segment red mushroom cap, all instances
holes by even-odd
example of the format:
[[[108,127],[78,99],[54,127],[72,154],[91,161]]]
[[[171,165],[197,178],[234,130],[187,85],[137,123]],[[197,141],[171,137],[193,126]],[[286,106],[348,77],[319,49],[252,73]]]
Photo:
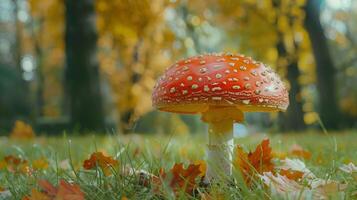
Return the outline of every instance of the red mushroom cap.
[[[163,111],[182,113],[198,113],[205,112],[209,106],[222,107],[236,107],[242,111],[263,111],[268,112],[281,111],[285,111],[289,105],[288,92],[278,75],[269,67],[263,64],[243,55],[227,53],[225,54],[220,53],[218,54],[209,54],[196,56],[186,59],[177,62],[166,70],[156,83],[152,96],[153,106]]]

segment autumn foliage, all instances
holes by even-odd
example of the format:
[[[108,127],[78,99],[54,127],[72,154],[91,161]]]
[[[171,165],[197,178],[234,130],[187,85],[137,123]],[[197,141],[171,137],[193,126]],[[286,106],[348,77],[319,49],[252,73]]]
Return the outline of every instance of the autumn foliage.
[[[53,186],[51,183],[46,180],[39,180],[38,183],[41,189],[41,191],[34,189],[33,188],[30,195],[23,198],[23,200],[84,200],[84,194],[78,185],[74,184],[71,184],[63,180],[60,180],[58,187]]]
[[[15,123],[15,124],[11,133],[10,134],[10,138],[15,139],[31,139],[35,137],[35,134],[31,126],[22,121],[18,120]]]
[[[253,178],[256,173],[260,174],[264,172],[273,171],[274,167],[274,165],[272,162],[272,150],[269,144],[270,143],[268,139],[264,139],[256,148],[254,152],[245,153],[241,146],[237,146],[236,151],[236,158],[234,162],[235,166],[241,171],[244,178],[248,183]]]
[[[109,156],[105,156],[102,152],[95,152],[91,154],[90,158],[84,161],[83,164],[83,168],[89,170],[94,169],[97,167],[99,167],[103,172],[105,176],[108,176],[112,174],[111,169],[118,165],[118,161]]]

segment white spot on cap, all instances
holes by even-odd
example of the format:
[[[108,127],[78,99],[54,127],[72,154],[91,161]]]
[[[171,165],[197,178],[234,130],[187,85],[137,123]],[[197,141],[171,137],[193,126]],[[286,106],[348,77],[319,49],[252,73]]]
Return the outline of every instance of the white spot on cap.
[[[206,92],[210,91],[209,87],[206,85],[204,87],[204,91]]]
[[[213,87],[212,89],[213,93],[215,91],[219,91],[223,89],[220,87]]]
[[[248,104],[250,103],[250,100],[242,100],[242,103],[247,105]]]
[[[182,70],[183,69],[185,71],[186,71],[190,68],[187,66],[183,66]]]
[[[236,90],[240,89],[240,86],[238,85],[233,85],[232,88]]]
[[[252,86],[248,83],[247,83],[244,85],[245,89],[250,89],[251,87]]]
[[[188,76],[187,79],[187,80],[191,81],[193,78],[192,76]]]
[[[207,72],[207,68],[201,68],[200,71],[200,73],[204,73]]]
[[[230,66],[233,67],[235,66],[235,63],[229,63]]]
[[[217,74],[214,76],[218,79],[222,78],[222,75],[218,73],[219,74]]]
[[[203,60],[202,61],[201,59],[200,64],[205,64],[207,62]]]
[[[244,66],[240,66],[240,68],[239,66],[240,70],[245,71],[247,68]]]
[[[245,82],[246,81],[249,81],[249,77],[244,77]]]
[[[197,89],[198,87],[198,85],[196,84],[194,84],[190,87],[193,89]]]
[[[186,90],[182,90],[182,94],[184,95],[188,93],[188,91]]]
[[[175,87],[171,87],[173,88],[170,88],[170,93],[175,93],[176,90]]]

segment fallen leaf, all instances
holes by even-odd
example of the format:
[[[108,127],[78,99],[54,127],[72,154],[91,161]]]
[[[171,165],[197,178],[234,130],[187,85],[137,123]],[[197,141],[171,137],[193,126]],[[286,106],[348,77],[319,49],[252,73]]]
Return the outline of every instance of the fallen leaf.
[[[56,197],[55,199],[58,200],[82,200],[86,199],[83,197],[85,196],[78,185],[67,183],[66,181],[62,180],[60,180],[60,183],[58,187]]]
[[[57,190],[51,183],[46,180],[39,180],[38,183],[42,190],[48,195],[54,197],[56,196]]]
[[[280,175],[287,177],[288,179],[295,180],[295,181],[299,180],[303,177],[304,173],[300,171],[292,170],[288,169],[290,170],[287,170],[283,169],[279,171]]]
[[[206,173],[207,169],[207,165],[205,161],[203,160],[199,160],[197,161],[196,161],[192,164],[197,165],[199,165],[199,168],[201,172],[199,175],[199,176],[204,177]]]
[[[281,160],[281,165],[276,166],[277,169],[284,170],[289,170],[298,171],[303,173],[303,178],[314,179],[317,177],[306,167],[305,163],[298,159],[291,159],[287,158],[283,160]]]
[[[106,156],[101,152],[96,152],[91,154],[90,158],[84,161],[83,164],[84,169],[91,170],[89,169],[94,169],[98,166],[101,168],[105,176],[108,176],[112,174],[110,169],[118,165],[118,161],[113,159],[112,157]]]
[[[274,165],[272,162],[272,150],[269,144],[269,139],[264,139],[256,148],[254,152],[249,152],[248,154],[239,146],[238,145],[235,151],[236,153],[236,157],[234,163],[235,166],[240,169],[247,183],[249,183],[251,179],[254,175],[256,173],[262,174],[264,172],[269,172],[274,170]]]
[[[202,172],[200,168],[200,165],[191,164],[185,169],[184,170],[183,163],[178,163],[180,164],[175,164],[171,170],[172,176],[171,183],[170,181],[170,186],[175,192],[184,189],[186,193],[193,194],[194,189],[197,187],[196,180]]]
[[[35,189],[32,189],[31,192],[30,196],[26,196],[22,199],[25,200],[84,200],[84,194],[81,190],[79,186],[75,184],[71,184],[63,180],[60,180],[60,182],[57,188],[52,185],[51,183],[46,180],[39,180],[38,183],[40,187],[43,191],[39,191]]]
[[[31,192],[30,196],[26,196],[22,199],[25,200],[53,200],[52,198],[44,193],[41,192],[35,189],[32,189]]]
[[[295,144],[290,147],[289,154],[294,156],[306,159],[311,159],[312,153],[304,149],[299,145],[297,144]]]

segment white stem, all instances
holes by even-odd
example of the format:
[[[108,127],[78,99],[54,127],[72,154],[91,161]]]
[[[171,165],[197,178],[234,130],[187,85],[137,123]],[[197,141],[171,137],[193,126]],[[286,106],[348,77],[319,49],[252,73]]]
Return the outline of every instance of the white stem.
[[[234,142],[233,139],[233,125],[232,121],[216,123],[210,123],[208,133],[208,142],[206,154],[207,158],[207,170],[205,182],[207,183],[211,180],[229,176],[232,174],[232,158]]]

